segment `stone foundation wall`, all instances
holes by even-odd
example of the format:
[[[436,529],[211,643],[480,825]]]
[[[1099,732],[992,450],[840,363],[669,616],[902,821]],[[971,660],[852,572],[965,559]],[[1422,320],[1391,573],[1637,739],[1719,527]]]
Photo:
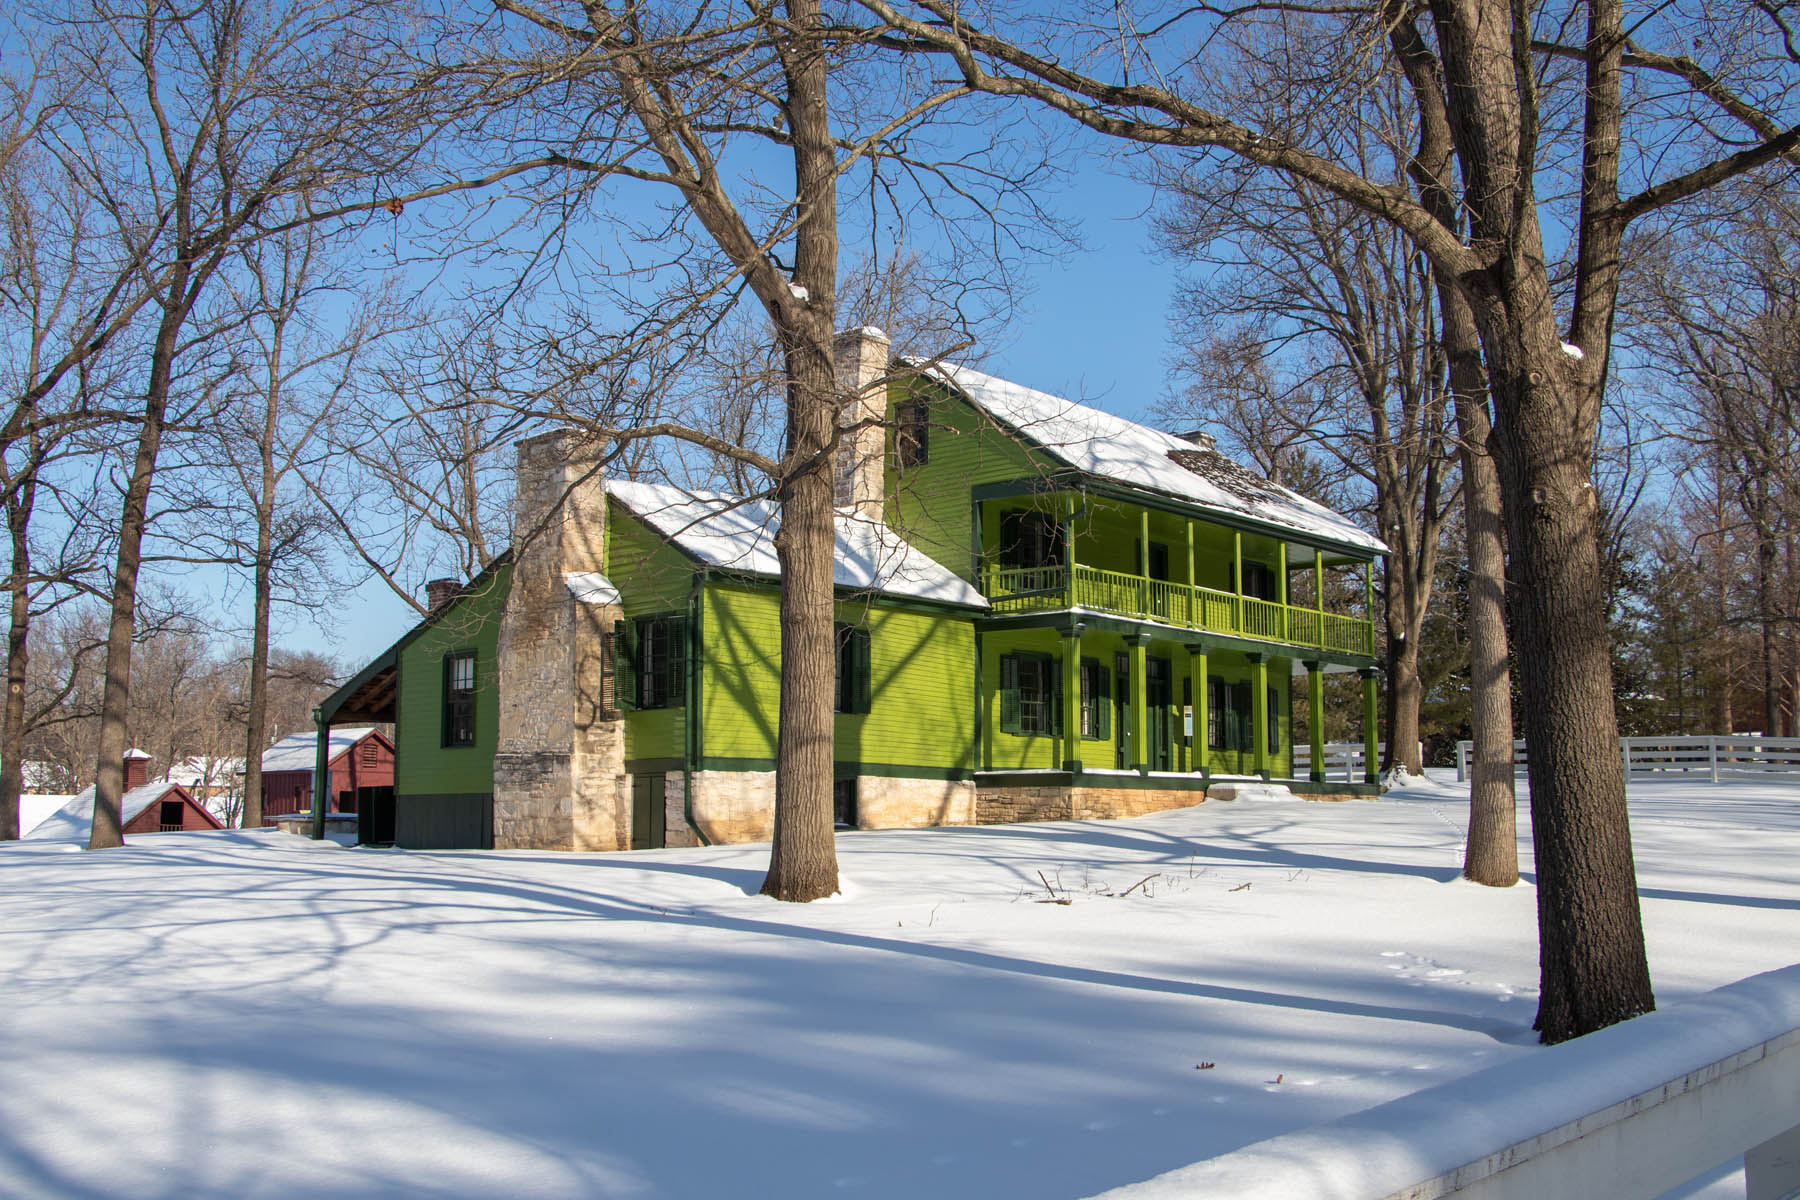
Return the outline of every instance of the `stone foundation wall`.
[[[1193,806],[1203,802],[1206,795],[1200,790],[1137,789],[1055,785],[1016,787],[982,787],[976,795],[975,818],[977,824],[994,824],[1070,820],[1115,819]]]
[[[695,820],[709,841],[716,844],[772,840],[775,803],[775,774],[771,772],[702,771],[693,772],[694,795],[692,808]],[[677,827],[686,831],[685,820],[671,822],[668,832],[671,836]],[[679,791],[680,773],[672,773],[670,787]]]
[[[685,811],[685,778],[682,772],[676,771],[665,774],[664,846],[670,848],[698,847],[699,841],[687,822]]]
[[[976,823],[976,790],[973,782],[860,775],[857,779],[857,826],[864,829],[907,828]]]

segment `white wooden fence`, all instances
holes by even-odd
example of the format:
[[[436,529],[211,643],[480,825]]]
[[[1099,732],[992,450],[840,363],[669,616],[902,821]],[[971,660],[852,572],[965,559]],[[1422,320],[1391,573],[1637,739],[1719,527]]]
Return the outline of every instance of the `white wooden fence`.
[[[1360,742],[1328,742],[1323,745],[1325,777],[1328,781],[1340,779],[1353,783],[1362,783],[1365,778],[1365,746]],[[1298,743],[1293,746],[1293,778],[1304,779],[1309,777],[1311,763],[1310,744]],[[1384,744],[1378,744],[1378,758],[1386,750]]]
[[[1704,996],[1312,1128],[1280,1136],[1104,1194],[1106,1200],[1437,1200],[1544,1200],[1549,1197],[1604,1197],[1608,1200],[1649,1200],[1743,1153],[1748,1200],[1789,1200],[1800,1192],[1800,965],[1737,982]]]
[[[1800,772],[1800,738],[1768,738],[1757,736],[1706,735],[1669,737],[1621,737],[1620,754],[1628,778],[1676,778],[1704,773],[1715,784],[1726,778],[1785,772]],[[1467,781],[1473,742],[1461,741],[1457,745],[1458,781]],[[1528,760],[1524,740],[1514,742],[1514,772],[1523,774]]]

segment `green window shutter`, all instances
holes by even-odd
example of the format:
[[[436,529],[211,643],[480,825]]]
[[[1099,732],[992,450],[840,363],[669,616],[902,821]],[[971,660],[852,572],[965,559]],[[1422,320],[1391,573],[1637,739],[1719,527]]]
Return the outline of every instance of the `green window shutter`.
[[[854,712],[868,714],[872,709],[871,631],[866,628],[855,628],[851,633],[854,687],[853,696]]]
[[[1007,654],[1000,659],[1000,727],[1003,732],[1018,735],[1021,731],[1019,676],[1018,660],[1015,655]]]
[[[1108,675],[1103,664],[1094,662],[1095,683],[1093,703],[1095,715],[1093,724],[1096,739],[1106,741],[1112,739],[1111,720],[1112,708]]]
[[[1049,663],[1046,672],[1050,687],[1049,708],[1049,733],[1060,737],[1063,732],[1063,695],[1062,674],[1066,665],[1060,661]],[[1072,719],[1076,714],[1070,714]]]
[[[614,650],[615,654],[614,675],[616,704],[619,709],[629,711],[637,708],[638,677],[637,660],[637,639],[635,621],[621,620],[614,623]]]
[[[440,695],[441,723],[441,731],[440,746],[447,747],[452,744],[451,721],[452,665],[452,656],[446,654],[442,660],[442,687]]]
[[[667,627],[668,649],[666,672],[668,707],[680,707],[686,704],[688,663],[688,619],[684,616],[670,616],[665,619]]]
[[[1281,724],[1279,713],[1280,692],[1276,687],[1269,687],[1267,691],[1267,729],[1268,751],[1272,754],[1279,754],[1281,743]]]

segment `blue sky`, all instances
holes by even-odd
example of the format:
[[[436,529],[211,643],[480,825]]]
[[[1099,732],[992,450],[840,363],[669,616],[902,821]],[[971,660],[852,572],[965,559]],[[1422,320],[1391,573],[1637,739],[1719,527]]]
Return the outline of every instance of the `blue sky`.
[[[1166,313],[1175,287],[1176,269],[1152,250],[1145,211],[1149,193],[1143,184],[1092,167],[1060,189],[1055,208],[1078,223],[1083,248],[1030,264],[1024,273],[1031,291],[1020,313],[984,362],[986,370],[1014,380],[1138,419],[1164,392],[1167,354]],[[416,614],[376,581],[344,594],[330,617],[329,634],[302,620],[276,639],[286,649],[322,651],[351,672],[383,650],[416,622]]]

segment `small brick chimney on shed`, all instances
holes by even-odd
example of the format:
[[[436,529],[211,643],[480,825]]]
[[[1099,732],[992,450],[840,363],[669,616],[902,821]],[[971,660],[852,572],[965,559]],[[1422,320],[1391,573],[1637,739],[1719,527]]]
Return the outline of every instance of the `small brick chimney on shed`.
[[[133,747],[124,754],[124,788],[127,792],[148,782],[148,768],[152,756]]]

